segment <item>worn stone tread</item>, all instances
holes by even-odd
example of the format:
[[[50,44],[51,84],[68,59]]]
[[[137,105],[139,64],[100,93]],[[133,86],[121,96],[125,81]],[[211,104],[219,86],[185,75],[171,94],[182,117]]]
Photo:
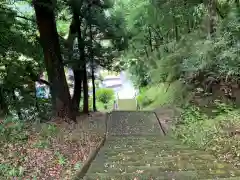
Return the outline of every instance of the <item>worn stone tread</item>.
[[[145,180],[187,180],[208,179],[235,180],[240,179],[240,170],[236,169],[230,164],[225,163],[218,160],[212,155],[207,152],[188,147],[160,133],[160,129],[155,129],[156,122],[153,121],[153,116],[149,115],[149,113],[138,123],[139,113],[131,114],[128,112],[121,112],[124,113],[129,113],[122,115],[120,111],[111,115],[112,120],[108,125],[109,134],[104,147],[100,151],[90,168],[84,179],[89,180],[122,180],[129,180],[134,179]],[[121,118],[124,118],[124,125],[119,129],[117,129],[122,120]],[[129,124],[132,126],[137,126],[137,129],[125,128]],[[126,119],[126,117],[131,117],[130,119]],[[152,131],[147,130],[152,128]],[[119,131],[125,131],[123,133]]]

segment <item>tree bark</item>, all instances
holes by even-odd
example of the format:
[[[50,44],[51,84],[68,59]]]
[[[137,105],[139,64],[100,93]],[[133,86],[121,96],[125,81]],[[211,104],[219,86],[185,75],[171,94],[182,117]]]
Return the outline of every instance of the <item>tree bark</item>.
[[[151,52],[153,52],[152,39],[152,33],[150,27],[148,27],[148,32],[149,36],[148,39],[149,37],[148,41],[149,39],[149,44]]]
[[[38,28],[40,35],[41,44],[43,49],[44,55],[45,64],[49,80],[53,109],[53,115],[57,117],[64,118],[69,118],[75,121],[76,117],[71,104],[71,99],[68,86],[65,75],[63,63],[60,50],[60,46],[56,26],[54,11],[54,5],[53,1],[47,0],[34,0],[33,3],[35,11]]]
[[[209,37],[212,37],[214,33],[216,30],[215,28],[216,24],[216,20],[215,20],[217,12],[216,14],[216,0],[208,0],[208,3],[206,4],[208,12],[208,31]]]
[[[178,42],[180,38],[179,37],[179,33],[177,21],[176,17],[174,16],[173,18],[174,22],[174,26],[175,38],[177,42]]]
[[[92,86],[93,100],[93,111],[96,112],[97,111],[96,102],[96,95],[95,80],[94,69],[94,65],[92,65]]]
[[[88,80],[87,75],[86,64],[84,64],[83,73],[83,94],[84,98],[83,101],[84,105],[83,103],[83,112],[85,113],[89,113],[89,104],[88,100],[89,102],[88,91]]]
[[[94,72],[95,74],[94,70],[95,66],[94,68],[94,60],[93,45],[93,37],[92,28],[92,24],[89,25],[90,35],[91,44],[90,46],[90,50],[91,66],[91,71],[92,85],[93,101],[93,111],[95,112],[97,111],[96,104],[96,95],[95,80],[95,76]],[[91,13],[90,14],[91,16]]]
[[[78,113],[79,111],[80,102],[81,98],[82,82],[82,71],[80,70],[75,69],[74,71],[73,69],[74,77],[74,91],[73,95],[72,100],[73,107],[75,112]]]
[[[86,65],[85,48],[84,39],[82,37],[81,31],[80,27],[81,23],[78,13],[73,11],[73,16],[74,20],[75,28],[77,32],[78,46],[79,51],[82,65],[81,67],[83,75],[83,97],[83,112],[85,113],[89,113],[88,95],[88,85],[87,74]]]
[[[83,75],[81,67],[79,65],[76,67],[73,66],[72,68],[74,76],[74,90],[73,94],[72,99],[73,108],[76,114],[80,113],[79,112],[79,109],[81,100],[82,88],[82,77]],[[70,60],[73,56],[73,49],[74,41],[77,36],[77,32],[76,25],[74,19],[73,19],[70,26],[69,30],[69,34],[66,43],[66,45],[69,50],[69,58]],[[79,61],[81,61],[81,57],[80,56]]]
[[[8,115],[9,110],[8,109],[8,105],[5,98],[5,92],[3,87],[0,87],[0,115],[4,115],[4,117],[7,113]]]

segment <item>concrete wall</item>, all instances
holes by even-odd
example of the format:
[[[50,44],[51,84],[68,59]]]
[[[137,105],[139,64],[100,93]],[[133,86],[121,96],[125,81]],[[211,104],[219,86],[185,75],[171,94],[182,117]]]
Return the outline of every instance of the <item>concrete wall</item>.
[[[137,108],[137,104],[135,99],[118,99],[117,103],[118,109],[116,110],[130,110],[135,111]]]

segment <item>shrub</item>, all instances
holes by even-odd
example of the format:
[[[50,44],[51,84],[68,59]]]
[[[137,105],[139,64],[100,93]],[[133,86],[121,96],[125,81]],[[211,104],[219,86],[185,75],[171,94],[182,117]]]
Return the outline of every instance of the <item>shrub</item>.
[[[100,88],[102,89],[98,89],[96,93],[96,97],[98,101],[106,105],[112,100],[114,99],[114,91],[112,89],[106,88]]]
[[[149,98],[149,97],[144,94],[141,94],[137,96],[137,101],[141,108],[145,107],[149,105],[153,102],[153,100]]]
[[[195,106],[188,106],[184,108],[182,113],[180,117],[180,122],[172,127],[172,136],[191,146],[205,150],[211,151],[213,153],[221,159],[232,163],[239,166],[240,155],[240,151],[239,134],[238,136],[239,129],[240,115],[240,111],[236,109],[230,109],[227,105],[223,104],[218,104],[217,108],[219,113],[216,117],[209,117],[205,114],[200,111],[200,109]]]
[[[1,122],[0,127],[0,141],[11,142],[25,142],[28,138],[28,134],[26,130],[26,125],[24,122],[12,117],[7,117]]]
[[[137,100],[141,108],[148,109],[154,109],[160,106],[166,105],[179,104],[177,105],[184,104],[186,100],[187,102],[189,94],[185,86],[179,81],[175,81],[170,84],[168,83],[162,83],[148,87],[148,89],[145,88],[140,91],[141,93],[137,96]]]

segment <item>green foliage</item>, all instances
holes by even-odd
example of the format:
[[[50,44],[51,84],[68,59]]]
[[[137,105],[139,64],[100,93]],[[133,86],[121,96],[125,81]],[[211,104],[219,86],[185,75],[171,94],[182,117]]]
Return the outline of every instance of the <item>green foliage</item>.
[[[185,105],[184,109],[183,107],[183,112],[180,117],[180,122],[178,123],[185,124],[190,124],[196,122],[202,121],[208,118],[207,116],[200,112],[200,109],[198,107],[189,105]]]
[[[21,9],[21,5],[17,2],[10,2],[5,0],[0,2],[0,14],[1,24],[3,24],[0,28],[1,37],[0,38],[0,86],[0,107],[4,109],[4,113],[12,116],[17,114],[20,119],[25,120],[34,120],[39,119],[39,114],[36,110],[36,98],[34,93],[35,89],[35,83],[39,77],[38,77],[43,68],[43,54],[41,50],[40,45],[36,31],[36,25],[30,14],[25,11],[21,13],[17,10],[17,8]]]
[[[46,140],[40,140],[34,144],[34,147],[37,148],[42,149],[46,149],[50,147],[48,146],[50,146],[48,141]]]
[[[40,129],[40,133],[39,135],[44,139],[48,139],[54,136],[56,136],[59,131],[59,129],[55,126],[57,125],[50,124],[44,123],[46,124],[42,124]]]
[[[81,169],[82,165],[82,163],[81,162],[77,162],[74,166],[74,170],[76,170],[76,171]]]
[[[137,97],[137,101],[140,107],[143,108],[149,105],[153,102],[153,100],[149,98],[146,94],[146,92],[141,92]]]
[[[64,155],[57,151],[56,153],[55,151],[55,156],[57,157],[58,163],[59,165],[64,166],[67,162],[67,160],[64,156]]]
[[[11,117],[7,117],[1,122],[0,127],[0,132],[1,138],[0,138],[2,142],[26,142],[28,139],[29,134],[28,133],[26,130],[27,127],[25,123],[15,118]]]
[[[96,96],[97,100],[105,105],[107,105],[110,101],[114,99],[114,91],[112,89],[106,88],[100,88],[102,89],[98,89],[96,93]]]
[[[237,55],[239,47],[239,38],[240,34],[239,29],[240,24],[239,7],[237,4],[231,2],[225,3],[218,1],[217,6],[221,9],[212,17],[208,15],[208,6],[200,1],[180,1],[174,0],[170,2],[166,1],[151,1],[141,0],[139,1],[122,1],[117,7],[125,12],[125,18],[129,35],[130,33],[129,47],[125,52],[121,61],[125,64],[125,68],[129,71],[135,84],[140,87],[151,86],[164,82],[169,83],[178,80],[189,83],[199,74],[216,78],[225,78],[230,76],[236,78],[239,73],[239,56]],[[212,19],[213,24],[205,23],[208,17]],[[216,30],[210,33],[208,29],[213,27]]]
[[[239,160],[240,155],[239,154],[239,147],[240,147],[238,134],[237,134],[240,121],[240,115],[239,110],[234,110],[226,105],[222,104],[217,108],[220,113],[216,117],[210,118],[206,115],[200,111],[200,109],[194,106],[185,106],[177,124],[173,128],[173,137],[179,139],[185,143],[191,146],[211,151],[221,158],[223,158],[228,161],[230,161],[237,164]]]
[[[38,120],[44,121],[49,120],[51,109],[51,103],[38,100],[35,96],[34,82],[39,81],[39,76],[45,69],[43,59],[43,53],[40,44],[39,35],[37,31],[37,24],[34,16],[34,10],[30,1],[23,2],[23,6],[18,2],[12,2],[5,0],[0,2],[0,17],[2,26],[0,28],[1,37],[0,38],[0,88],[0,113],[11,115],[16,115],[21,119],[34,121]],[[124,27],[124,19],[121,12],[114,13],[113,5],[110,1],[106,0],[94,3],[89,6],[89,1],[81,1],[83,2],[71,1],[76,4],[75,9],[81,16],[81,22],[82,40],[86,50],[85,57],[88,64],[95,66],[101,66],[109,69],[116,66],[117,56],[119,56],[118,50],[123,50],[126,46],[126,36]],[[79,52],[74,49],[74,53],[69,51],[69,45],[63,37],[69,33],[70,19],[72,16],[72,9],[69,4],[63,1],[58,1],[56,9],[55,8],[57,26],[60,37],[61,48],[63,49],[62,54],[64,60],[64,64],[74,69],[83,63],[79,61]],[[17,98],[13,94],[17,92],[19,95]],[[106,9],[110,15],[106,15]]]
[[[161,83],[157,85],[153,86],[149,88],[145,88],[142,90],[137,98],[138,102],[141,107],[141,108],[148,109],[153,109],[159,106],[170,104],[180,105],[186,102],[188,98],[189,94],[190,95],[184,86],[180,81],[176,81],[170,84],[165,83]]]
[[[12,166],[14,165],[3,163],[5,164],[0,164],[0,177],[10,178],[15,177],[21,177],[23,175],[24,171],[23,167],[20,166],[16,167]]]

